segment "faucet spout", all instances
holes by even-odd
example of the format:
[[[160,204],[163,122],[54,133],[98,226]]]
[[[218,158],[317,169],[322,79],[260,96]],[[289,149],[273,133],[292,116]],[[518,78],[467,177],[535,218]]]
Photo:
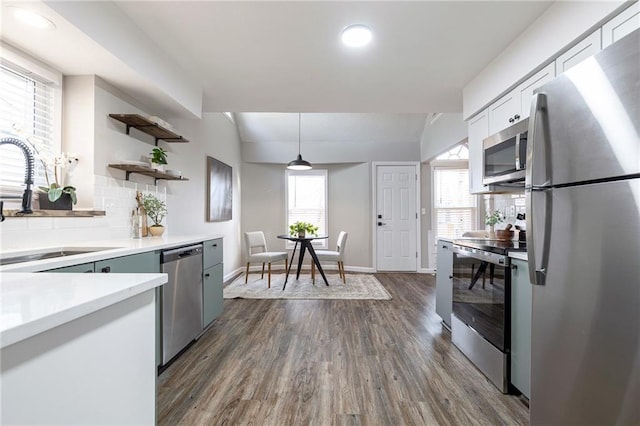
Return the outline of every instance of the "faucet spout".
[[[22,197],[22,208],[21,213],[29,214],[33,213],[31,208],[32,192],[32,188],[34,184],[35,164],[35,156],[30,146],[25,141],[10,137],[5,137],[0,139],[0,145],[11,144],[16,146],[21,149],[24,155],[26,164],[25,173],[25,185],[26,187]]]

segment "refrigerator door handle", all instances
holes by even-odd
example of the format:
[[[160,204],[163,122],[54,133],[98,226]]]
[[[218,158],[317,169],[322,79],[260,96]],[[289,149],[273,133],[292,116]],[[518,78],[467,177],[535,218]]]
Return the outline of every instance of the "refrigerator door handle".
[[[534,93],[532,99],[528,132],[528,140],[526,158],[525,183],[525,187],[529,188],[534,186],[533,178],[535,169],[534,160],[536,156],[536,145],[540,144],[544,145],[544,140],[538,142],[539,136],[536,131],[538,127],[538,120],[542,120],[542,114],[539,118],[539,112],[546,108],[546,97],[544,93]]]
[[[552,214],[550,204],[547,199],[549,191],[532,188],[525,189],[526,203],[526,222],[527,230],[526,234],[527,246],[527,258],[530,282],[534,285],[545,285],[546,268],[544,266],[547,262],[547,244],[549,237],[548,221]],[[542,245],[541,250],[536,251],[535,236],[542,236]],[[542,228],[540,231],[535,224],[540,224],[542,221]]]

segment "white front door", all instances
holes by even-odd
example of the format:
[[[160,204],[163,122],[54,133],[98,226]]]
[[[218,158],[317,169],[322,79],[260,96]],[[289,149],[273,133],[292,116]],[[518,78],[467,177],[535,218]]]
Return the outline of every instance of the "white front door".
[[[417,271],[417,210],[416,199],[417,167],[413,165],[376,165],[376,249],[377,271]]]

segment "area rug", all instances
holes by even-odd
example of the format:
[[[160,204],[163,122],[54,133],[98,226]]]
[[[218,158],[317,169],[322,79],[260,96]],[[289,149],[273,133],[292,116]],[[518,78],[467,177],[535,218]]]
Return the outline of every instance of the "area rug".
[[[242,274],[224,288],[224,299],[238,298],[255,299],[322,299],[391,300],[391,295],[373,275],[367,274],[347,274],[345,285],[338,274],[326,274],[329,286],[324,283],[320,274],[316,274],[316,284],[312,284],[309,273],[301,273],[299,280],[295,279],[295,273],[291,273],[287,282],[286,289],[282,290],[286,274],[271,274],[271,288],[267,288],[267,273],[262,280],[259,273],[251,273],[249,277],[248,285],[244,283],[246,275]]]

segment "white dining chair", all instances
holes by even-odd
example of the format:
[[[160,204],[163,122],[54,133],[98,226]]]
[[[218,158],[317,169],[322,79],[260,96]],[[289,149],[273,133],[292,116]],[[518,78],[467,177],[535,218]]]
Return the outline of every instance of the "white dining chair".
[[[264,278],[265,263],[268,265],[268,288],[270,288],[271,274],[271,263],[283,260],[285,261],[285,270],[287,270],[288,264],[288,252],[272,252],[268,251],[263,231],[254,231],[252,232],[245,232],[245,245],[247,261],[245,279],[245,284],[248,283],[249,268],[251,263],[262,263],[262,272],[261,279]]]
[[[348,234],[342,230],[339,234],[337,242],[337,247],[336,251],[324,250],[315,250],[319,262],[328,261],[333,261],[337,262],[339,274],[345,284],[346,284],[346,275],[344,269],[344,256]],[[311,263],[312,280],[315,284],[315,263]]]

